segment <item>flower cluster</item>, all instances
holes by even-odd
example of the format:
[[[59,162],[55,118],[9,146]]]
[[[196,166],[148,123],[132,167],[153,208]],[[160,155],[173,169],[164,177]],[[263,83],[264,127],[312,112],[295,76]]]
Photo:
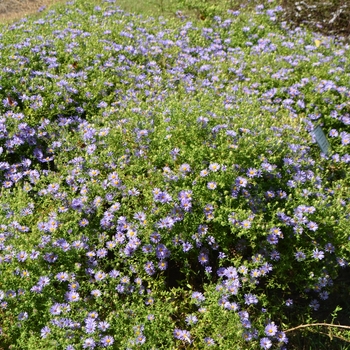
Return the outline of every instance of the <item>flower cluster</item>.
[[[124,12],[111,0],[102,1],[98,6],[78,0],[43,14],[41,18],[16,22],[1,33],[3,75],[0,92],[0,182],[1,186],[0,265],[1,276],[0,311],[5,309],[0,341],[3,333],[22,349],[26,347],[22,330],[42,349],[55,342],[66,349],[82,348],[154,346],[164,348],[215,346],[226,348],[282,347],[289,341],[281,327],[292,324],[288,314],[299,311],[309,318],[331,296],[339,270],[347,267],[350,256],[349,238],[347,234],[349,197],[347,190],[350,172],[348,99],[350,95],[345,72],[349,59],[350,46],[325,37],[321,48],[314,44],[315,37],[306,31],[281,28],[275,23],[275,16],[282,8],[258,6],[252,14],[236,11],[204,21],[186,22],[182,14],[172,21],[138,16]],[[318,123],[322,127],[332,147],[327,155],[319,151],[313,131]]]

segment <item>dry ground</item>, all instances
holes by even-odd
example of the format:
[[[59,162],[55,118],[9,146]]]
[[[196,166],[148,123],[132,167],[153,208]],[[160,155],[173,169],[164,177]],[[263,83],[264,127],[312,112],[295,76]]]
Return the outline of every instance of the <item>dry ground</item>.
[[[56,3],[62,2],[66,2],[68,0],[0,0],[0,23],[8,23],[38,12],[39,9],[43,6],[49,6]]]
[[[304,25],[317,32],[327,35],[341,36],[345,37],[347,42],[350,42],[350,0],[280,0],[285,10],[278,20],[285,21],[292,27]],[[49,6],[58,3],[64,3],[69,0],[0,0],[0,23],[9,23],[35,13],[43,6]],[[118,0],[118,4],[127,11],[135,12],[138,6],[136,1]],[[229,0],[237,4],[249,2],[253,3],[263,3],[269,0]],[[152,1],[147,1],[147,3],[158,4],[163,4],[163,0],[156,0]],[[141,0],[140,4],[146,1]]]

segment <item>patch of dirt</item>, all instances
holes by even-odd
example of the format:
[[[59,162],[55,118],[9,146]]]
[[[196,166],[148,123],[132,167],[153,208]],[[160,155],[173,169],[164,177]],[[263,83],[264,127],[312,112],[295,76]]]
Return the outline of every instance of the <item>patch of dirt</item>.
[[[304,25],[314,31],[326,35],[331,35],[344,38],[349,41],[350,39],[350,0],[282,0],[281,3],[284,10],[281,20],[285,21],[293,28]]]
[[[53,4],[67,2],[62,0],[0,0],[0,23],[9,23],[35,13],[37,13]]]
[[[284,10],[278,17],[278,21],[284,21],[292,28],[303,25],[316,32],[326,35],[340,36],[350,42],[350,0],[279,0]],[[65,3],[69,0],[0,0],[0,23],[10,23],[32,14],[34,14],[43,9],[57,3]],[[246,2],[252,5],[263,3],[269,0],[236,0],[237,6],[242,3]]]

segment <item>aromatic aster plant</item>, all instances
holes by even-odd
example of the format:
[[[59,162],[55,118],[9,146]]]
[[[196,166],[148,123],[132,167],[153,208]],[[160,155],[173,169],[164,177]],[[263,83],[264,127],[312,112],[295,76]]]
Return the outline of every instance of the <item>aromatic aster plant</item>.
[[[315,44],[316,35],[299,28],[292,30],[274,20],[282,8],[271,2],[268,7],[258,6],[251,12],[231,10],[221,16],[210,16],[200,21],[186,21],[183,16],[171,19],[146,17],[125,12],[113,1],[89,2],[78,0],[46,12],[38,19],[24,19],[1,29],[0,149],[1,215],[0,236],[0,344],[10,349],[205,349],[210,347],[224,349],[257,349],[284,348],[288,342],[288,331],[302,319],[310,320],[332,298],[339,287],[336,277],[348,266],[349,256],[349,104],[348,72],[349,47],[331,37],[322,39],[323,46]],[[331,149],[328,155],[320,153],[313,131],[320,124],[329,139]]]

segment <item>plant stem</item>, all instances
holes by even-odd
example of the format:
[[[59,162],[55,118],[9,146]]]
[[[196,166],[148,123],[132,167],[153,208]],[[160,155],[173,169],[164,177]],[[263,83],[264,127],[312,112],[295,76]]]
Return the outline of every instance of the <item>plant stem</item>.
[[[298,329],[310,327],[317,326],[321,326],[337,328],[346,329],[350,329],[350,326],[339,325],[323,323],[312,323],[314,324],[310,324],[300,325],[296,327],[289,329],[283,332],[285,332],[285,333],[294,331]]]

